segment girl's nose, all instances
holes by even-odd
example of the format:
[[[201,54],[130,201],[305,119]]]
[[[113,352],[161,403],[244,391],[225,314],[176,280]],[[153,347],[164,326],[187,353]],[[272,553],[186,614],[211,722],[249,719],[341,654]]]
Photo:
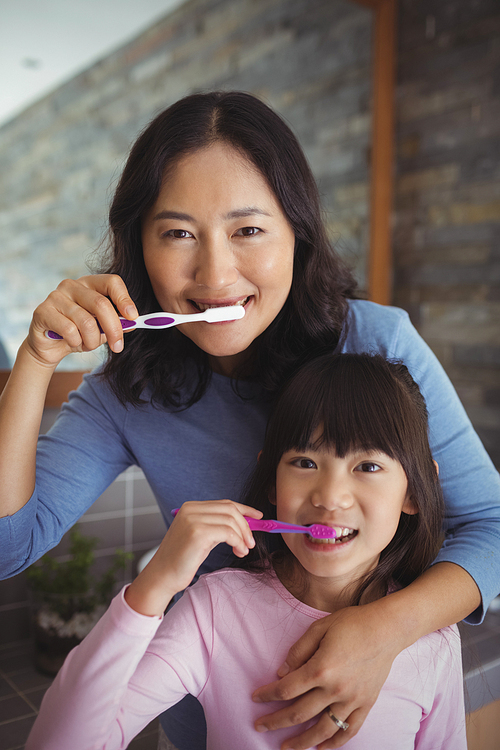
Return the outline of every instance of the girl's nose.
[[[235,258],[231,249],[223,242],[210,241],[201,246],[197,256],[197,262],[195,270],[195,280],[197,284],[208,289],[219,290],[234,284],[238,278],[238,271],[235,264]]]
[[[327,480],[323,479],[314,489],[312,493],[311,500],[313,506],[331,511],[338,509],[347,509],[351,507],[354,501],[352,493],[347,483],[338,478],[331,478]]]

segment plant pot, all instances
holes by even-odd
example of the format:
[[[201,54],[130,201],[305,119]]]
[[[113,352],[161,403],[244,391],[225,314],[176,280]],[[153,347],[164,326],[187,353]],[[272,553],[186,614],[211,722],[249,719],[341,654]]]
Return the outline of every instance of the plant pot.
[[[67,655],[75,646],[79,644],[100,618],[106,609],[104,605],[95,605],[95,596],[93,592],[79,595],[51,594],[30,592],[31,620],[34,648],[35,667],[44,674],[54,676],[62,665]]]

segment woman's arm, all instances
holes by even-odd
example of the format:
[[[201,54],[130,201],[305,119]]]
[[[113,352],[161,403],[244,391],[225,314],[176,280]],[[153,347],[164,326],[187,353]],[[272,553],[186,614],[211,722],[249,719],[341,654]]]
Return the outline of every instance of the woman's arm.
[[[13,515],[27,503],[33,492],[35,484],[36,446],[47,388],[55,368],[67,354],[80,351],[91,351],[99,346],[107,339],[114,350],[119,352],[123,346],[123,332],[117,315],[110,300],[114,302],[122,314],[134,318],[138,313],[121,279],[116,276],[90,276],[74,281],[65,281],[35,310],[28,336],[21,346],[9,380],[0,398],[0,518]],[[50,340],[45,335],[45,330],[54,330],[65,338],[59,341]],[[98,319],[105,334],[100,333],[96,320]]]
[[[323,714],[315,726],[306,732],[284,743],[280,749],[303,750],[317,744],[319,750],[341,747],[357,733],[374,703],[388,675],[395,657],[403,650],[424,635],[463,619],[480,604],[479,590],[469,574],[457,565],[439,562],[408,587],[369,604],[345,609],[316,622],[292,648],[285,663],[277,673],[283,677],[276,682],[255,691],[253,698],[259,702],[296,699],[293,704],[275,713],[261,718],[256,725],[257,731],[265,731],[294,725],[314,717],[330,706],[335,716],[349,723],[348,731],[339,731],[327,714]]]

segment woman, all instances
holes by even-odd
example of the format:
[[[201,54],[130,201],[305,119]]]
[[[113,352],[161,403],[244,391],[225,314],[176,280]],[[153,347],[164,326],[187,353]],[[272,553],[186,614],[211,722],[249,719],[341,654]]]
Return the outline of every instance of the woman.
[[[476,623],[500,587],[500,563],[496,554],[500,525],[498,477],[441,367],[401,311],[354,299],[355,282],[325,241],[316,186],[299,145],[286,124],[258,99],[242,93],[213,93],[188,97],[158,116],[134,144],[110,210],[112,260],[107,273],[62,283],[36,311],[2,398],[0,420],[1,530],[3,575],[15,575],[53,545],[122,470],[133,463],[142,466],[168,524],[172,506],[192,499],[238,498],[244,476],[261,446],[269,403],[278,386],[301,363],[324,351],[372,351],[403,360],[420,386],[429,408],[431,447],[441,470],[449,535],[433,567],[401,592],[352,610],[348,608],[316,622],[288,654],[277,681],[256,691],[254,701],[297,698],[294,704],[259,720],[260,731],[295,725],[321,713],[327,706],[350,725],[345,733],[332,726],[329,736],[298,736],[284,745],[295,750],[325,741],[324,747],[339,747],[358,731],[385,681],[396,655],[423,635],[467,617]],[[36,442],[46,388],[56,365],[69,352],[94,349],[107,339],[111,352],[103,373],[90,376],[65,408],[49,435],[41,440],[35,462]],[[115,309],[126,318],[161,309],[182,314],[233,303],[245,306],[245,318],[224,324],[188,323],[163,333],[144,331],[129,333],[126,342]],[[169,738],[180,750],[204,747],[204,729],[194,733],[192,706],[184,719],[161,718]],[[222,568],[228,557],[217,548],[202,569]],[[44,331],[55,330],[64,340],[48,341]]]

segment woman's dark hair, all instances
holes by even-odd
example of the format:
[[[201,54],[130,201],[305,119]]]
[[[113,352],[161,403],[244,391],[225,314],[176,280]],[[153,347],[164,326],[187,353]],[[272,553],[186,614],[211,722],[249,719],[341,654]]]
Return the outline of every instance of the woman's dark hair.
[[[262,510],[265,518],[276,518],[276,507],[268,499],[274,496],[277,467],[283,454],[290,450],[306,451],[318,427],[322,432],[314,447],[323,446],[342,458],[354,450],[378,450],[398,461],[404,470],[408,481],[408,493],[418,511],[415,515],[402,514],[395,536],[381,554],[378,567],[359,582],[352,599],[352,604],[359,604],[362,594],[369,588],[386,590],[392,581],[405,587],[424,571],[434,559],[441,542],[444,502],[428,440],[428,418],[424,399],[404,364],[386,361],[381,355],[358,354],[323,355],[306,364],[291,378],[278,398],[268,424],[264,445],[258,464],[248,483],[242,502]],[[256,533],[256,546],[238,566],[253,570],[265,570],[277,560],[286,563],[292,556],[281,537],[274,552],[269,554],[264,533]]]
[[[159,309],[143,260],[141,237],[141,221],[158,197],[163,181],[181,157],[217,142],[227,143],[245,156],[258,168],[269,184],[295,234],[294,274],[290,294],[282,310],[258,340],[242,375],[261,383],[272,394],[300,362],[336,347],[343,330],[347,312],[347,299],[354,296],[356,284],[351,273],[330,246],[325,233],[316,184],[298,141],[283,119],[256,97],[242,92],[210,92],[187,96],[158,115],[139,137],[133,147],[114,195],[109,214],[110,236],[108,250],[110,257],[105,272],[121,275],[141,315]],[[128,338],[123,353],[110,353],[103,372],[122,402],[142,403],[141,393],[148,387],[151,399],[164,405],[189,406],[203,395],[211,374],[207,355],[173,327],[160,335],[147,331]],[[194,366],[197,378],[187,379]]]

